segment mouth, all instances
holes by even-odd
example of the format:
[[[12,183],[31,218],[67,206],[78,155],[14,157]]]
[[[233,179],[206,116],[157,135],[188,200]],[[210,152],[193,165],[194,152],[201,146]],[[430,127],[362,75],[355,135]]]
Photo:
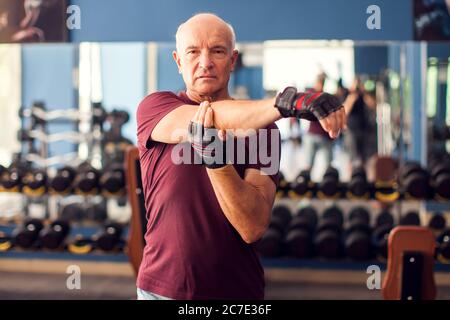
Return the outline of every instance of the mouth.
[[[205,75],[206,76],[200,76],[196,78],[198,79],[215,79],[216,77],[215,76]]]

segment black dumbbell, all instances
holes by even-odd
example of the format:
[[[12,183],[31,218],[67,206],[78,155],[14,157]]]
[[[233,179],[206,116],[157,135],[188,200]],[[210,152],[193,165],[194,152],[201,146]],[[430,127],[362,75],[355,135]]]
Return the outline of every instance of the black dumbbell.
[[[337,196],[340,190],[339,181],[339,175],[338,170],[331,166],[329,166],[326,170],[322,180],[318,185],[318,193],[319,197],[333,197]]]
[[[30,130],[26,129],[19,129],[17,133],[17,137],[18,141],[22,142],[30,142],[34,140],[34,139],[30,134]]]
[[[262,237],[257,244],[257,248],[261,255],[265,257],[274,257],[278,256],[282,254],[282,246],[285,232],[288,225],[292,217],[292,215],[288,207],[282,204],[278,204],[273,207],[269,226],[265,233]]]
[[[105,146],[105,151],[109,154],[108,150],[112,150],[125,151],[122,149],[133,143],[131,141],[123,137],[122,132],[122,128],[125,123],[129,121],[130,117],[129,113],[125,110],[121,110],[113,109],[108,115],[107,119],[110,123],[110,130],[104,134],[104,139],[103,143]],[[107,147],[106,144],[110,144],[112,146]]]
[[[112,123],[116,124],[121,126],[129,121],[130,117],[129,113],[125,110],[123,110],[113,109],[108,115],[108,117]]]
[[[387,224],[383,224],[375,228],[372,234],[372,245],[376,258],[380,261],[385,262],[388,256],[388,241],[389,235],[392,229],[393,229],[393,225]]]
[[[85,195],[94,194],[98,194],[100,190],[99,179],[100,179],[100,175],[99,171],[87,163],[83,163],[79,168],[76,176],[74,180],[74,186],[76,193]]]
[[[100,102],[96,102],[92,103],[92,114],[93,112],[92,120],[92,124],[94,125],[103,126],[103,123],[106,121],[107,115],[108,117],[107,113]]]
[[[3,174],[6,174],[7,173],[7,169],[3,166],[0,163],[0,191],[3,191],[4,190],[2,182],[3,178]]]
[[[43,228],[43,223],[38,219],[27,219],[24,223],[13,231],[12,236],[14,244],[20,247],[25,248],[31,248],[35,243],[38,238],[40,232]]]
[[[352,208],[349,213],[348,220],[350,223],[353,222],[358,222],[362,224],[369,225],[370,225],[370,214],[366,208],[359,206]]]
[[[113,163],[104,169],[102,174],[100,178],[100,187],[104,196],[112,196],[123,195],[125,191],[125,175],[124,168],[123,164],[117,163]]]
[[[446,230],[445,230],[438,236],[437,241],[437,259],[442,263],[450,264],[450,230],[448,229]]]
[[[357,260],[366,260],[371,258],[372,254],[371,236],[370,219],[370,215],[368,211],[363,207],[356,207],[351,210],[349,214],[348,225],[345,234],[344,246],[346,255],[352,259]]]
[[[303,197],[312,197],[313,190],[314,184],[311,180],[310,174],[310,170],[302,170],[297,176],[293,182],[291,182],[290,187],[289,196],[290,198]]]
[[[74,167],[65,166],[59,169],[58,169],[54,177],[50,178],[48,184],[50,192],[60,194],[66,194],[71,192],[72,188],[72,184],[75,178],[76,174]]]
[[[103,222],[108,218],[106,201],[103,201],[99,203],[90,204],[85,207],[85,213],[84,213],[86,218],[92,221]]]
[[[105,133],[103,143],[104,143],[103,152],[104,150],[103,156],[107,163],[108,162],[124,163],[126,151],[129,146],[133,144],[129,139],[109,133]]]
[[[37,197],[41,196],[45,194],[47,190],[47,175],[44,170],[36,169],[32,169],[25,173],[22,179],[22,183],[23,187],[22,190],[25,194],[30,196]]]
[[[432,134],[433,140],[438,141],[445,141],[450,139],[450,128],[445,122],[443,123],[433,123],[432,128]]]
[[[274,257],[279,256],[281,252],[281,248],[282,236],[279,230],[270,224],[268,228],[262,237],[257,243],[257,249],[263,257]]]
[[[24,172],[22,168],[13,166],[10,166],[10,167],[2,172],[0,178],[0,187],[4,190],[10,192],[18,192],[23,189],[22,188],[22,179]]]
[[[436,231],[441,231],[446,228],[446,219],[444,215],[440,212],[435,212],[430,219],[428,223],[428,227],[433,230]]]
[[[277,188],[276,197],[279,198],[283,198],[287,196],[289,191],[290,191],[290,184],[285,178],[285,177],[281,171],[279,173],[279,182]]]
[[[313,252],[313,246],[312,241],[318,218],[316,210],[312,206],[308,206],[299,209],[289,225],[285,241],[287,253],[290,256],[298,258],[303,258],[311,256]]]
[[[446,161],[444,162],[439,162],[434,165],[431,170],[431,183],[438,197],[445,199],[450,199],[450,163]]]
[[[39,234],[40,244],[45,248],[54,250],[55,249],[62,248],[64,245],[64,241],[68,235],[70,231],[70,225],[67,221],[61,220],[57,220],[52,222],[49,226],[41,230]]]
[[[377,228],[381,226],[386,226],[384,225],[393,226],[394,224],[394,219],[392,215],[389,211],[385,210],[382,210],[377,216],[375,222],[375,228]]]
[[[0,252],[4,252],[10,250],[13,246],[13,238],[8,234],[2,231],[0,231]]]
[[[272,218],[278,218],[280,223],[280,227],[284,230],[285,230],[292,218],[292,214],[290,210],[286,205],[282,204],[278,204],[273,207],[272,212]]]
[[[69,243],[67,246],[68,251],[75,254],[86,254],[92,252],[95,248],[96,244],[94,239],[91,237],[87,237],[83,235],[79,234],[77,234]]]
[[[403,225],[419,226],[421,225],[419,213],[415,211],[410,211],[405,214],[405,215],[401,217],[399,225]]]
[[[81,203],[73,202],[74,203],[69,203],[62,206],[59,217],[63,220],[68,221],[80,221],[84,219],[85,215],[85,211],[82,204]]]
[[[336,205],[332,205],[325,209],[322,215],[322,219],[330,219],[334,221],[340,226],[342,226],[344,219],[342,210],[337,206]]]
[[[318,224],[316,234],[314,239],[314,243],[315,253],[320,257],[331,259],[335,259],[341,257],[342,253],[342,246],[341,239],[342,231],[343,215],[342,211],[336,206],[333,206],[326,209],[323,214],[321,219]]]
[[[406,197],[421,199],[427,198],[429,194],[429,178],[428,173],[425,169],[421,167],[419,163],[415,162],[407,162],[403,168],[402,173],[402,183],[404,191]]]
[[[357,166],[352,169],[352,172],[351,179],[348,185],[348,197],[353,198],[359,198],[368,197],[369,195],[369,185],[367,179],[366,173],[364,167],[360,166]]]
[[[123,228],[121,224],[113,222],[106,224],[101,232],[93,237],[95,244],[96,248],[98,248],[104,251],[111,251],[116,250],[122,236]]]

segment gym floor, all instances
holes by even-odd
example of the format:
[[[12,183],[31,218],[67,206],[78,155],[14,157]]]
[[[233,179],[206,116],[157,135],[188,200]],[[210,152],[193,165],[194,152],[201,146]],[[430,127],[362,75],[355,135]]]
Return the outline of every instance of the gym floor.
[[[39,300],[56,299],[116,300],[136,300],[136,290],[133,277],[88,275],[82,277],[81,290],[67,290],[66,285],[67,274],[53,274],[10,272],[2,272],[2,280],[0,284],[0,299],[35,299]],[[381,300],[381,290],[368,290],[365,285],[355,284],[321,284],[305,282],[290,283],[285,281],[268,281],[266,283],[266,299],[280,299],[325,300],[329,299],[356,300]],[[450,299],[450,286],[438,286],[438,299]]]

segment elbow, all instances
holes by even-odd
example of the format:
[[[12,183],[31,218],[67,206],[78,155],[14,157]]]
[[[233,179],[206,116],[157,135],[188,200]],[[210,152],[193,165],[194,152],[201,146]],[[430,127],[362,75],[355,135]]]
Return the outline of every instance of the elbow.
[[[244,232],[240,233],[242,238],[245,243],[250,244],[254,243],[261,239],[266,232],[268,228],[270,221],[270,214],[267,214],[265,218],[261,222],[257,224],[253,224],[251,228],[250,228]]]
[[[247,232],[246,234],[241,235],[241,236],[243,240],[246,244],[251,244],[256,242],[260,239],[261,239],[264,234],[266,230],[265,228],[264,230],[260,231]]]

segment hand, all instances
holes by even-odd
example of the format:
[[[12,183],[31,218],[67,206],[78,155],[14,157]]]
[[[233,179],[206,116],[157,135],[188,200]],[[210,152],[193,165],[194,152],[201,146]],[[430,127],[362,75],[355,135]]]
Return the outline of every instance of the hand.
[[[277,107],[283,117],[294,117],[311,121],[319,121],[325,131],[329,133],[330,137],[334,139],[339,135],[342,128],[346,128],[346,116],[343,106],[336,97],[330,94],[322,92],[310,93],[297,93],[296,89],[292,87],[287,87],[284,91],[277,96],[275,107]]]
[[[347,129],[347,117],[345,113],[345,110],[346,109],[342,108],[332,113],[326,117],[320,120],[319,121],[322,127],[329,135],[331,139],[336,139],[340,134],[342,129]]]
[[[227,165],[225,153],[226,149],[225,140],[225,130],[218,130],[213,127],[213,111],[208,101],[204,101],[200,105],[192,120],[190,121],[188,131],[188,137],[193,149],[202,160],[202,164],[211,169],[215,169]]]

